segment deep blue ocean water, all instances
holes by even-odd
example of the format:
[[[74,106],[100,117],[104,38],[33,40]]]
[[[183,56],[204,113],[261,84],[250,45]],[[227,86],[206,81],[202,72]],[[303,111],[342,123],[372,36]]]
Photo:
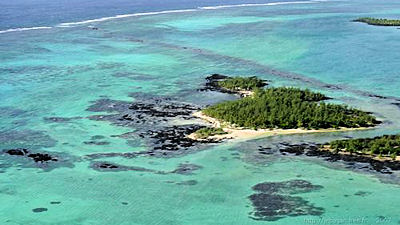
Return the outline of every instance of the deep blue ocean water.
[[[188,9],[205,6],[214,6],[232,4],[255,3],[277,2],[280,0],[189,0],[170,0],[166,1],[160,0],[73,0],[16,0],[10,1],[0,1],[0,30],[15,28],[32,27],[53,26],[61,23],[74,22],[118,15],[145,12],[151,12],[165,10]],[[290,0],[293,1],[301,1],[299,0]]]

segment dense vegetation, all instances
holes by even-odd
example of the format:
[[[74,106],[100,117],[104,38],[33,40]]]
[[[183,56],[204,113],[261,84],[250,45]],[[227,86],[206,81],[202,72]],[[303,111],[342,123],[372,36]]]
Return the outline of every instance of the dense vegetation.
[[[378,137],[372,138],[359,139],[339,140],[333,141],[329,143],[331,149],[337,151],[346,151],[352,153],[360,153],[378,155],[385,155],[390,156],[394,158],[398,155],[400,155],[400,135],[386,135]]]
[[[248,91],[263,87],[267,84],[263,81],[263,80],[253,76],[254,77],[230,77],[218,82],[218,85],[223,88],[225,88],[231,90],[244,90]]]
[[[361,22],[366,23],[371,25],[384,26],[400,26],[400,20],[390,19],[381,19],[366,17],[362,17],[364,18],[359,18],[353,21],[356,22]]]
[[[211,136],[226,134],[227,133],[220,128],[215,128],[205,127],[207,128],[202,128],[198,130],[194,133],[196,137],[197,138],[201,139],[205,139]]]
[[[316,129],[323,128],[336,128],[345,127],[349,128],[366,127],[372,126],[379,123],[374,117],[368,113],[342,105],[328,104],[320,101],[328,98],[322,94],[296,88],[281,87],[279,88],[257,89],[252,97],[246,97],[238,100],[223,102],[207,108],[202,111],[207,115],[240,127],[253,128],[253,129],[262,128],[281,128],[285,129],[296,128]]]

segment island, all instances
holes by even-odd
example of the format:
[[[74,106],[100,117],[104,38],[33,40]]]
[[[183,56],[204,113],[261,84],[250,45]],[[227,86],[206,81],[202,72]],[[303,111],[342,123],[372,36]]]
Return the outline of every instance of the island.
[[[358,170],[374,170],[380,173],[387,174],[391,174],[396,170],[400,170],[400,134],[395,135],[386,135],[369,138],[348,139],[342,140],[335,140],[324,144],[306,143],[295,144],[281,143],[279,150],[282,155],[302,156],[311,157],[319,157],[330,162],[340,161],[344,162],[348,162],[347,167]],[[260,147],[259,151],[262,152],[267,149]]]
[[[386,159],[390,158],[394,160],[399,160],[400,150],[400,135],[385,135],[372,138],[349,139],[347,140],[336,140],[329,143],[323,146],[324,149],[330,150],[336,152],[343,152],[351,154],[366,155],[379,158],[377,159]]]
[[[232,94],[237,94],[243,97],[248,96],[252,94],[254,89],[262,88],[269,84],[266,81],[254,76],[246,77],[230,77],[225,75],[217,74],[212,74],[206,78],[207,82],[205,86],[206,87],[200,90],[215,91]]]
[[[245,91],[253,91],[254,89],[261,88],[267,85],[265,81],[254,76],[250,77],[228,77],[219,81],[218,81],[217,85],[222,88],[232,91],[242,92]]]
[[[370,25],[381,26],[400,26],[400,20],[394,19],[387,19],[377,18],[365,17],[361,17],[363,18],[359,18],[352,21],[355,22],[359,22],[366,23]]]
[[[218,135],[224,135],[228,133],[221,128],[210,127],[206,127],[198,130],[191,134],[192,139],[205,140],[206,140],[210,137],[214,137],[214,138]]]
[[[230,77],[213,75],[218,81],[209,82],[216,88],[220,88],[241,94],[246,90],[247,94],[236,100],[222,102],[215,105],[209,106],[200,111],[194,113],[193,115],[206,121],[214,128],[223,130],[226,134],[219,133],[215,135],[211,132],[207,132],[207,138],[216,138],[220,139],[229,138],[248,138],[263,135],[307,133],[322,132],[341,131],[372,128],[380,123],[371,113],[365,112],[345,105],[333,104],[324,102],[328,97],[320,93],[292,87],[281,87],[261,88],[267,84],[261,79],[254,77],[242,78],[244,77]],[[190,138],[194,139],[200,135],[189,135]]]

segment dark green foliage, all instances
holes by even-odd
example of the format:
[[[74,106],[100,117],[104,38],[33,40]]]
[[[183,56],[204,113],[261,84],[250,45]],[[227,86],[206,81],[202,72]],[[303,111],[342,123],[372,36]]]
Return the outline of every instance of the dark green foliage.
[[[339,140],[333,141],[329,143],[331,149],[337,151],[347,151],[351,153],[363,153],[377,155],[384,155],[389,156],[393,158],[398,155],[400,155],[400,135],[385,135],[379,137],[371,138],[357,139],[343,140]]]
[[[365,112],[342,105],[328,104],[319,101],[327,98],[322,94],[296,88],[280,87],[282,88],[270,88],[263,90],[257,89],[252,97],[247,97],[237,100],[224,102],[207,108],[203,110],[204,114],[241,127],[252,128],[281,128],[285,129],[296,128],[319,129],[320,128],[336,128],[345,127],[349,128],[368,127],[378,123],[375,117]]]
[[[204,139],[210,137],[210,136],[226,134],[227,133],[220,128],[213,128],[205,127],[207,128],[202,128],[196,131],[195,133],[196,137],[200,139]]]
[[[367,17],[362,17],[364,18],[359,18],[353,21],[356,22],[361,22],[366,23],[370,25],[385,26],[400,26],[400,20],[390,19],[373,18]]]
[[[231,77],[233,78],[228,78],[218,82],[218,86],[231,90],[248,90],[246,91],[257,89],[255,88],[260,88],[265,86],[266,84],[263,80],[256,77]]]

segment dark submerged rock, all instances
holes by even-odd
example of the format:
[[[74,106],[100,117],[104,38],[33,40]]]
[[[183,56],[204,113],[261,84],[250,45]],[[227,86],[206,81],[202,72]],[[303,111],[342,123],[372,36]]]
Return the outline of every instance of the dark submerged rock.
[[[265,147],[259,146],[258,150],[259,154],[266,155],[270,155],[274,153],[275,152],[272,148],[268,147]]]
[[[49,171],[56,168],[61,167],[70,167],[70,168],[74,166],[72,162],[74,158],[64,153],[57,153],[37,152],[29,149],[21,148],[14,149],[7,149],[0,152],[0,159],[3,159],[8,162],[7,167],[11,167],[14,163],[20,166],[28,168],[40,168],[46,171]]]
[[[253,190],[256,191],[261,192],[276,193],[295,194],[304,193],[312,191],[321,189],[323,187],[319,185],[314,185],[308,181],[302,180],[289,180],[291,181],[283,182],[268,182],[260,183],[254,186],[253,185]]]
[[[156,99],[154,103],[142,102],[135,102],[130,105],[129,109],[130,109],[139,114],[135,116],[141,119],[146,115],[150,115],[152,117],[176,117],[181,116],[186,119],[190,119],[193,112],[201,108],[188,104],[180,103],[176,102],[172,103],[173,102],[168,102]],[[128,114],[124,115],[125,119],[132,120],[132,115]]]
[[[300,155],[304,154],[307,150],[310,150],[310,152],[315,150],[318,149],[318,146],[313,144],[305,144],[307,143],[299,144],[294,144],[283,143],[279,144],[283,147],[280,148],[280,152],[282,153],[286,153],[291,154]]]
[[[46,208],[35,208],[31,210],[35,213],[38,213],[48,211],[48,209]]]
[[[50,161],[58,161],[56,157],[49,155],[51,154],[43,153],[30,153],[30,151],[26,149],[19,148],[17,149],[12,149],[3,151],[7,154],[14,156],[23,156],[31,159],[35,162],[39,162],[42,163]]]
[[[48,122],[61,123],[68,122],[72,120],[80,119],[83,117],[69,117],[71,118],[63,117],[45,117],[44,120]]]
[[[131,132],[121,135],[117,136],[129,139],[129,138],[138,135],[146,140],[150,149],[145,151],[126,153],[99,153],[88,155],[86,156],[93,159],[105,157],[115,157],[117,156],[129,158],[133,158],[139,156],[166,157],[175,156],[185,154],[194,150],[199,150],[202,145],[199,144],[212,143],[217,143],[221,141],[213,140],[194,140],[186,137],[188,135],[205,126],[197,125],[183,125],[179,126],[175,126],[160,128],[157,130],[150,130],[138,134]]]
[[[369,97],[373,98],[384,99],[388,99],[388,97],[374,94],[368,94]]]
[[[112,172],[127,171],[144,172],[148,172],[161,175],[171,174],[190,175],[194,174],[193,172],[202,168],[201,166],[193,164],[179,164],[177,168],[171,171],[161,171],[142,167],[132,166],[127,166],[113,163],[109,162],[99,161],[95,161],[90,164],[91,168],[97,171],[104,172]],[[191,182],[194,186],[193,181],[186,181],[189,183],[183,183],[180,185],[189,185]]]
[[[102,135],[95,135],[90,138],[92,140],[98,140],[103,139],[106,137]]]
[[[186,180],[188,181],[184,181],[176,183],[178,185],[191,185],[189,186],[196,185],[198,182],[195,180]]]
[[[264,193],[257,193],[248,197],[252,202],[255,211],[252,214],[252,219],[258,220],[271,221],[275,221],[288,216],[298,216],[311,215],[318,216],[323,214],[324,210],[320,207],[316,207],[300,197],[287,196]]]
[[[190,104],[186,104],[181,102],[173,101],[167,98],[152,98],[141,101],[136,101],[132,103],[107,99],[101,99],[97,101],[87,109],[88,111],[99,112],[114,112],[119,113],[114,115],[94,116],[90,117],[91,119],[100,120],[107,120],[119,125],[128,126],[132,126],[136,128],[138,124],[157,124],[167,120],[165,119],[176,117],[184,119],[189,119],[193,118],[192,113],[201,108]]]
[[[324,209],[320,207],[316,207],[300,197],[296,196],[291,196],[291,194],[298,194],[318,190],[322,188],[322,186],[314,185],[307,181],[303,180],[290,180],[292,181],[280,182],[265,182],[253,186],[253,190],[257,192],[249,196],[249,198],[252,203],[254,210],[251,214],[251,218],[256,220],[273,221],[289,216],[316,215],[321,215],[324,213]]]
[[[178,168],[172,171],[171,173],[174,173],[184,175],[190,175],[194,174],[193,172],[202,168],[203,167],[195,164],[191,164],[185,163],[183,164],[179,164]]]
[[[10,155],[23,156],[24,156],[30,152],[26,149],[20,148],[17,149],[13,149],[7,150],[5,152]]]
[[[108,163],[100,163],[102,164],[98,164],[98,168],[105,169],[115,169],[119,168],[119,166]]]
[[[328,89],[335,90],[339,90],[343,89],[338,86],[330,84],[326,84],[321,86],[324,87]]]
[[[36,162],[45,163],[43,162],[54,161],[58,161],[58,159],[48,154],[44,153],[31,153],[33,154],[29,154],[26,156],[32,159]]]
[[[354,194],[354,195],[358,196],[362,196],[363,197],[368,195],[372,193],[370,192],[363,191],[359,191]]]
[[[400,108],[400,102],[393,102],[395,103],[391,103],[391,104],[396,106]]]
[[[209,140],[201,141],[188,138],[186,136],[206,126],[198,125],[182,125],[180,126],[176,126],[168,127],[158,130],[149,130],[141,135],[151,138],[154,151],[160,151],[166,154],[171,151],[175,151],[187,149],[194,146],[199,143],[216,143],[219,141]]]
[[[109,99],[100,99],[93,102],[93,103],[87,110],[87,111],[96,112],[124,112],[130,106],[130,102],[113,100]]]
[[[154,170],[141,167],[132,166],[128,166],[120,165],[108,162],[92,162],[90,166],[93,169],[102,172],[109,172],[128,171],[149,172],[159,172]]]
[[[111,142],[103,141],[87,141],[83,142],[84,144],[89,145],[109,145],[110,143]]]
[[[139,154],[135,152],[123,153],[114,153],[110,152],[112,153],[96,153],[88,155],[86,155],[86,157],[92,160],[95,159],[111,157],[119,157],[130,158],[134,158],[138,156]]]
[[[195,147],[199,143],[205,143],[187,138],[186,136],[204,126],[194,124],[186,125],[181,125],[171,126],[170,124],[172,119],[182,119],[184,120],[193,119],[192,113],[200,109],[198,106],[175,101],[169,98],[152,97],[149,99],[139,100],[144,97],[137,94],[134,96],[139,99],[133,103],[103,99],[97,101],[87,109],[90,111],[97,112],[101,111],[108,112],[113,112],[116,114],[106,115],[101,115],[91,116],[90,118],[96,120],[104,120],[109,121],[116,125],[135,128],[137,132],[130,132],[118,136],[129,140],[144,139],[153,148],[146,153],[142,152],[141,154],[147,154],[150,156],[159,156],[164,157],[168,155],[172,152],[177,152],[181,153],[189,148]],[[105,142],[96,142],[92,141],[85,142],[85,144],[105,144]]]

